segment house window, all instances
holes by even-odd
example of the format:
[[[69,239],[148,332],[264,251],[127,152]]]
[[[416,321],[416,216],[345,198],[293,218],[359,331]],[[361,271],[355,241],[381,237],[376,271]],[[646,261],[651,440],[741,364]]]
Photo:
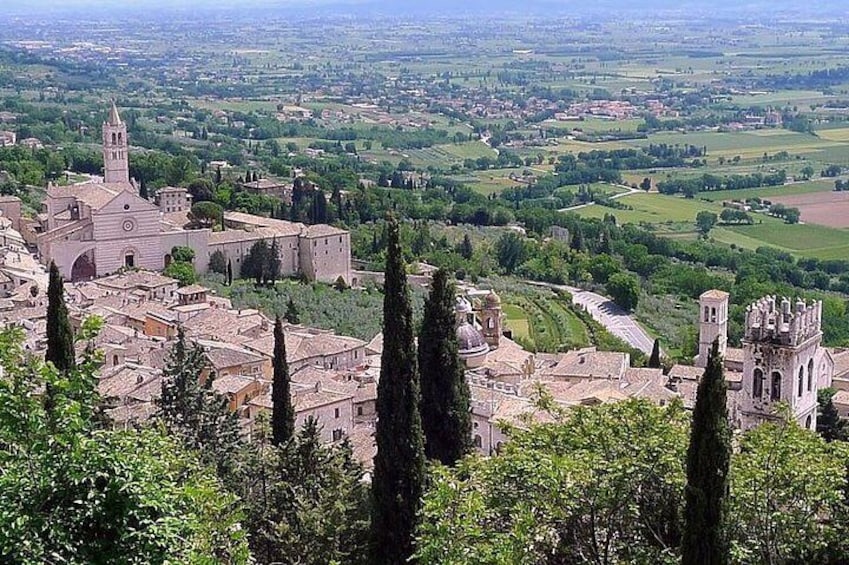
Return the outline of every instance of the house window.
[[[357,409],[357,414],[358,416],[362,416],[363,414],[363,408],[362,406],[358,406]]]
[[[335,441],[340,441],[344,438],[344,433],[342,429],[334,429],[332,433],[332,441],[337,442]]]
[[[704,311],[704,322],[709,322],[709,307],[705,306]]]
[[[116,367],[119,363],[119,356],[117,355],[113,355],[112,361],[112,365]]]
[[[713,308],[711,308],[711,320],[709,320],[713,323],[716,323],[717,319],[716,307]]]
[[[336,420],[337,419],[340,417],[340,409],[338,408],[336,408],[334,412]]]
[[[135,266],[134,254],[128,254],[126,255],[125,256],[125,267],[130,268],[134,268]]]
[[[482,448],[482,437],[479,435],[475,435],[474,438],[474,443],[475,447],[479,449]]]
[[[800,398],[803,394],[804,388],[804,367],[800,367],[798,375],[798,382],[797,393]]]
[[[755,368],[754,373],[752,387],[752,394],[753,398],[758,399],[762,398],[763,392],[763,379],[764,375],[761,369]]]
[[[777,371],[772,373],[771,384],[770,397],[772,401],[776,401],[780,400],[781,396],[781,374]]]

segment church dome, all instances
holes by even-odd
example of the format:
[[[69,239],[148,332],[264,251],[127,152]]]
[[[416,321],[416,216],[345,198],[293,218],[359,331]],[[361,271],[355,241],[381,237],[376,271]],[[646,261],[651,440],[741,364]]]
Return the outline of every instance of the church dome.
[[[455,304],[455,312],[458,314],[469,314],[473,312],[472,304],[465,298],[461,296],[457,296]]]
[[[459,348],[459,353],[461,357],[473,356],[488,352],[489,347],[480,331],[470,324],[464,323],[457,327],[456,332]]]
[[[492,290],[485,296],[485,304],[487,308],[496,308],[500,307],[501,303],[500,297],[496,294],[494,290]]]

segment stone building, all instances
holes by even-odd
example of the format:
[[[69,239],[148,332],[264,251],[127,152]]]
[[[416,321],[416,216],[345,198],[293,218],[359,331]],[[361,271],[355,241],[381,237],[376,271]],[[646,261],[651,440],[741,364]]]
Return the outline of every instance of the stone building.
[[[236,273],[252,245],[261,240],[278,242],[283,276],[301,274],[310,280],[333,282],[340,278],[351,284],[350,235],[347,231],[325,225],[307,225],[234,212],[225,214],[225,230],[196,229],[189,217],[191,198],[185,188],[167,187],[156,192],[156,204],[140,196],[136,183],[129,178],[129,148],[126,127],[113,103],[103,129],[104,182],[62,186],[49,186],[42,212],[32,224],[32,233],[43,262],[54,261],[66,280],[77,281],[108,275],[124,269],[163,270],[170,261],[170,253],[174,246],[190,246],[195,252],[194,268],[201,273],[207,272],[210,256],[218,250],[232,263]]]

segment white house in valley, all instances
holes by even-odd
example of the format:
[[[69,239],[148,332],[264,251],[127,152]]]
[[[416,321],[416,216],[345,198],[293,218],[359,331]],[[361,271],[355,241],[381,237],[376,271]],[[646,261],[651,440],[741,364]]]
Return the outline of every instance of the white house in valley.
[[[169,262],[171,249],[176,246],[191,247],[195,252],[195,269],[202,274],[207,271],[210,256],[218,250],[232,263],[236,273],[252,245],[260,240],[277,240],[283,275],[302,274],[310,280],[333,282],[340,277],[351,283],[350,235],[347,231],[326,225],[307,225],[234,212],[225,214],[225,230],[191,229],[189,218],[191,199],[185,188],[167,187],[157,192],[157,204],[141,197],[135,182],[129,177],[129,149],[126,126],[113,103],[103,129],[104,181],[67,186],[49,186],[43,208],[33,226],[35,241],[43,262],[54,261],[66,279],[76,281],[108,275],[128,267],[162,271]]]

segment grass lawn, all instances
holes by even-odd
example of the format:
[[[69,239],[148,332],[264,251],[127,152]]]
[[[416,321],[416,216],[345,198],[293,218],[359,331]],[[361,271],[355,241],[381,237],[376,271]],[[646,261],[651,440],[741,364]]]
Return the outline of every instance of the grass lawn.
[[[749,226],[729,226],[722,228],[745,238],[746,243],[751,243],[751,240],[759,241],[763,244],[783,249],[798,255],[820,258],[844,258],[849,250],[849,231],[811,224],[788,225],[779,220],[765,217],[763,223],[756,224]]]
[[[524,340],[531,340],[530,326],[527,314],[521,307],[513,304],[505,304],[503,307],[503,312],[506,318],[508,327],[512,330],[514,337]]]
[[[611,214],[616,217],[619,223],[638,223],[643,222],[657,224],[672,222],[695,222],[695,218],[698,212],[705,210],[720,214],[723,208],[716,203],[665,195],[640,193],[623,197],[616,201],[632,207],[634,210],[622,210],[595,205],[580,209],[576,211],[580,215],[592,218],[602,218],[607,214]]]

